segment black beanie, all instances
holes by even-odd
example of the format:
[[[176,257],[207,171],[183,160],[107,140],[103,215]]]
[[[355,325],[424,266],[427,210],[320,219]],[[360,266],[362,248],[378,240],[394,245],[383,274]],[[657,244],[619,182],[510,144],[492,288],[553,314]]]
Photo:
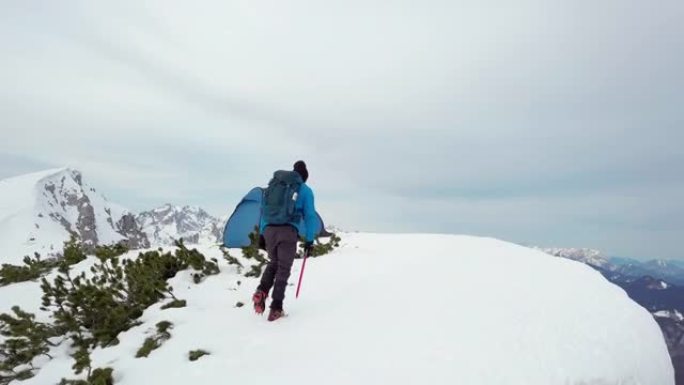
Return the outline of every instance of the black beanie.
[[[298,160],[300,161],[295,162],[294,166],[294,171],[295,171],[300,174],[300,175],[305,183],[306,182],[308,178],[308,171],[306,165],[304,161]]]

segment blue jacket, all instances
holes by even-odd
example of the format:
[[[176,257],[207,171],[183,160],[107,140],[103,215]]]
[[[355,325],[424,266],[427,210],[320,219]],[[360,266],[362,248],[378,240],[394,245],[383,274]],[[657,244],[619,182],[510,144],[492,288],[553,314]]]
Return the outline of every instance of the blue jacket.
[[[314,195],[312,190],[306,183],[302,183],[295,204],[295,210],[298,211],[303,219],[298,223],[289,223],[293,226],[298,229],[299,234],[303,234],[307,242],[313,242],[315,237],[318,223],[318,218],[315,210],[314,201]],[[268,226],[263,217],[262,217],[260,225],[260,233],[263,234],[265,227]]]

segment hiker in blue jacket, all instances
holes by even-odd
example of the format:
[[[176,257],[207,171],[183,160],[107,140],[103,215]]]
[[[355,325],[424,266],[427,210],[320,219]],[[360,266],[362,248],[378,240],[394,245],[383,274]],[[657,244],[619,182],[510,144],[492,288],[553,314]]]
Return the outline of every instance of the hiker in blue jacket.
[[[265,192],[262,201],[262,218],[260,226],[260,247],[266,249],[270,260],[262,276],[261,281],[252,299],[256,313],[261,314],[265,311],[265,302],[269,292],[273,288],[271,305],[268,320],[273,321],[283,316],[283,302],[288,281],[295,256],[300,233],[305,235],[304,252],[308,253],[312,250],[318,220],[314,205],[314,195],[312,189],[305,184],[308,178],[308,171],[305,163],[300,160],[295,163],[292,172],[284,171],[277,171]]]

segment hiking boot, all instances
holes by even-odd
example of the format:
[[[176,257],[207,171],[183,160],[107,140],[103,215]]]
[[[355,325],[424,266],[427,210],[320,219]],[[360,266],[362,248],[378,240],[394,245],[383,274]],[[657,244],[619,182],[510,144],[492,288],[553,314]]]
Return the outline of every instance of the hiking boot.
[[[265,310],[266,306],[265,301],[267,297],[267,293],[263,292],[264,291],[257,290],[253,295],[252,299],[254,305],[254,309],[257,314],[263,314]]]
[[[268,321],[271,322],[276,320],[285,316],[285,312],[284,314],[283,310],[271,309],[269,314],[268,317]]]

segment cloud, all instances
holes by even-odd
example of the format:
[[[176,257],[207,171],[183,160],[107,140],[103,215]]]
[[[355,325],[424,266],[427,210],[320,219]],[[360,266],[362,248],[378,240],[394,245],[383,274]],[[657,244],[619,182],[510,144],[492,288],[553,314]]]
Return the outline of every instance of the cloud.
[[[525,1],[513,3],[428,0],[420,3],[404,1],[248,1],[189,3],[157,0],[144,3],[125,1],[107,4],[79,1],[4,4],[0,17],[0,48],[8,54],[0,66],[0,112],[3,135],[0,153],[13,158],[0,171],[17,173],[46,164],[79,166],[112,199],[138,210],[167,201],[202,205],[222,215],[252,186],[266,183],[273,169],[288,167],[299,158],[308,160],[318,204],[327,221],[350,228],[383,231],[475,232],[526,243],[592,246],[629,255],[680,256],[676,229],[682,228],[674,213],[682,213],[683,202],[673,194],[684,182],[684,159],[681,102],[684,98],[683,6],[680,1],[666,0],[656,7],[639,1]]]

